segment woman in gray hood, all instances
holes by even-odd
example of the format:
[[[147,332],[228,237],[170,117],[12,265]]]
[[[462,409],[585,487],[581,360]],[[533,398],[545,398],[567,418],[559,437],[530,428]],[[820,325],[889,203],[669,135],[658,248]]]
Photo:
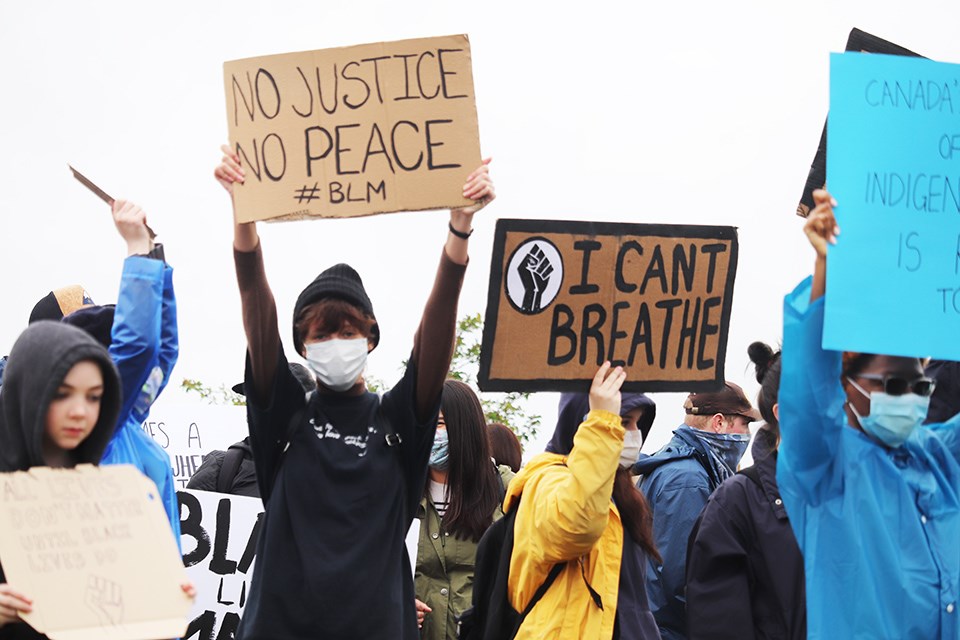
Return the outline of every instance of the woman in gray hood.
[[[117,372],[107,351],[85,332],[75,327],[50,321],[42,321],[32,325],[21,334],[11,351],[0,396],[0,472],[25,471],[34,466],[73,467],[82,463],[98,463],[113,432],[120,407],[121,391]],[[19,619],[19,612],[30,612],[30,599],[8,586],[0,566],[0,640],[44,637]]]

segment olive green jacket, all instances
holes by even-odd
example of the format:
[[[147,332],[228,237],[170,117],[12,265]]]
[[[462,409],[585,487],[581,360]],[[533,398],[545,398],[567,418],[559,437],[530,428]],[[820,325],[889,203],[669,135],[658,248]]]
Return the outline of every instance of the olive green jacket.
[[[470,540],[461,540],[442,530],[440,517],[428,496],[423,496],[416,516],[420,524],[415,576],[415,595],[433,610],[426,615],[421,631],[421,639],[426,640],[457,640],[457,628],[456,617],[471,605],[477,543]],[[505,490],[514,475],[508,466],[500,465],[498,470]],[[494,511],[494,521],[502,517],[502,504]]]

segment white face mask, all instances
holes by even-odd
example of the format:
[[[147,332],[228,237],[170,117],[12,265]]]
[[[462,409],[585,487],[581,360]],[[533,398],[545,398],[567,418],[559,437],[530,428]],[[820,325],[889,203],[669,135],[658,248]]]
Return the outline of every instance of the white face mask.
[[[309,343],[305,345],[307,363],[309,367],[316,375],[322,384],[333,391],[342,392],[348,390],[355,384],[365,368],[368,351],[368,342],[366,338],[348,339],[331,339],[320,342]]]
[[[619,460],[619,465],[625,467],[631,467],[638,459],[643,441],[642,434],[638,429],[634,431],[626,431],[624,438],[624,447]]]

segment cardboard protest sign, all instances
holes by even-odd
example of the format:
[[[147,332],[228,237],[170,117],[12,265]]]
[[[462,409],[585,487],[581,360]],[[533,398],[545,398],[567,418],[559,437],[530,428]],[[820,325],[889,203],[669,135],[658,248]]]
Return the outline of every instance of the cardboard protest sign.
[[[246,408],[242,406],[216,405],[186,405],[166,404],[161,400],[154,407],[149,418],[140,427],[169,454],[176,488],[184,488],[203,461],[204,456],[215,450],[225,450],[232,444],[247,436]]]
[[[738,252],[736,228],[730,227],[632,224],[531,220],[499,220],[496,229],[478,381],[482,390],[495,391],[587,390],[598,367],[606,359],[629,370],[624,390],[643,391],[700,391],[716,389],[722,384],[727,335]]]
[[[187,614],[192,603],[179,586],[187,579],[155,485],[130,465],[99,467],[83,465],[73,469],[34,468],[28,472],[0,473],[0,558],[8,583],[33,599],[33,612],[21,616],[35,629],[55,640],[133,640],[180,637],[187,625]]]
[[[230,146],[236,151],[246,172],[245,184],[234,186],[234,201],[239,221],[311,217],[349,217],[388,212],[446,208],[466,205],[461,189],[467,175],[480,164],[479,137],[474,95],[469,40],[460,35],[373,44],[237,60],[223,64]]]
[[[241,619],[250,588],[260,524],[264,509],[260,499],[201,491],[186,490],[178,492],[181,514],[181,545],[184,551],[183,562],[189,577],[196,587],[198,595],[190,614],[190,622],[183,639],[233,638]]]
[[[904,57],[847,53],[831,55],[829,140],[827,169],[829,189],[839,205],[835,211],[842,234],[828,253],[827,290],[823,344],[824,348],[906,356],[929,356],[954,360],[960,359],[960,346],[955,339],[960,329],[960,126],[960,66]]]
[[[814,158],[796,211],[799,216],[806,217],[814,206],[812,194],[814,190],[823,188],[826,182],[826,170],[827,126],[825,122],[816,154]],[[916,57],[920,55],[903,47],[853,27],[849,34],[845,50],[851,52],[863,52]]]

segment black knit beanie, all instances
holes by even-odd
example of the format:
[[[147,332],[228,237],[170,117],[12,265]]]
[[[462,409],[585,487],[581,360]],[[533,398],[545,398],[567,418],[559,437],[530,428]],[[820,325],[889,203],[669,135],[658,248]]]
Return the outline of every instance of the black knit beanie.
[[[358,307],[363,313],[375,319],[372,304],[365,290],[360,276],[353,268],[346,264],[340,263],[325,270],[310,284],[302,291],[297,300],[294,309],[293,318],[294,326],[293,330],[294,344],[298,353],[302,353],[304,349],[302,341],[296,329],[296,323],[301,314],[306,307],[325,298],[335,298],[343,300]],[[379,341],[380,333],[378,324],[374,323],[371,329],[370,339],[375,349]]]
[[[82,329],[105,348],[109,349],[112,339],[112,329],[115,313],[115,305],[104,305],[85,307],[71,313],[63,318],[62,322]]]

